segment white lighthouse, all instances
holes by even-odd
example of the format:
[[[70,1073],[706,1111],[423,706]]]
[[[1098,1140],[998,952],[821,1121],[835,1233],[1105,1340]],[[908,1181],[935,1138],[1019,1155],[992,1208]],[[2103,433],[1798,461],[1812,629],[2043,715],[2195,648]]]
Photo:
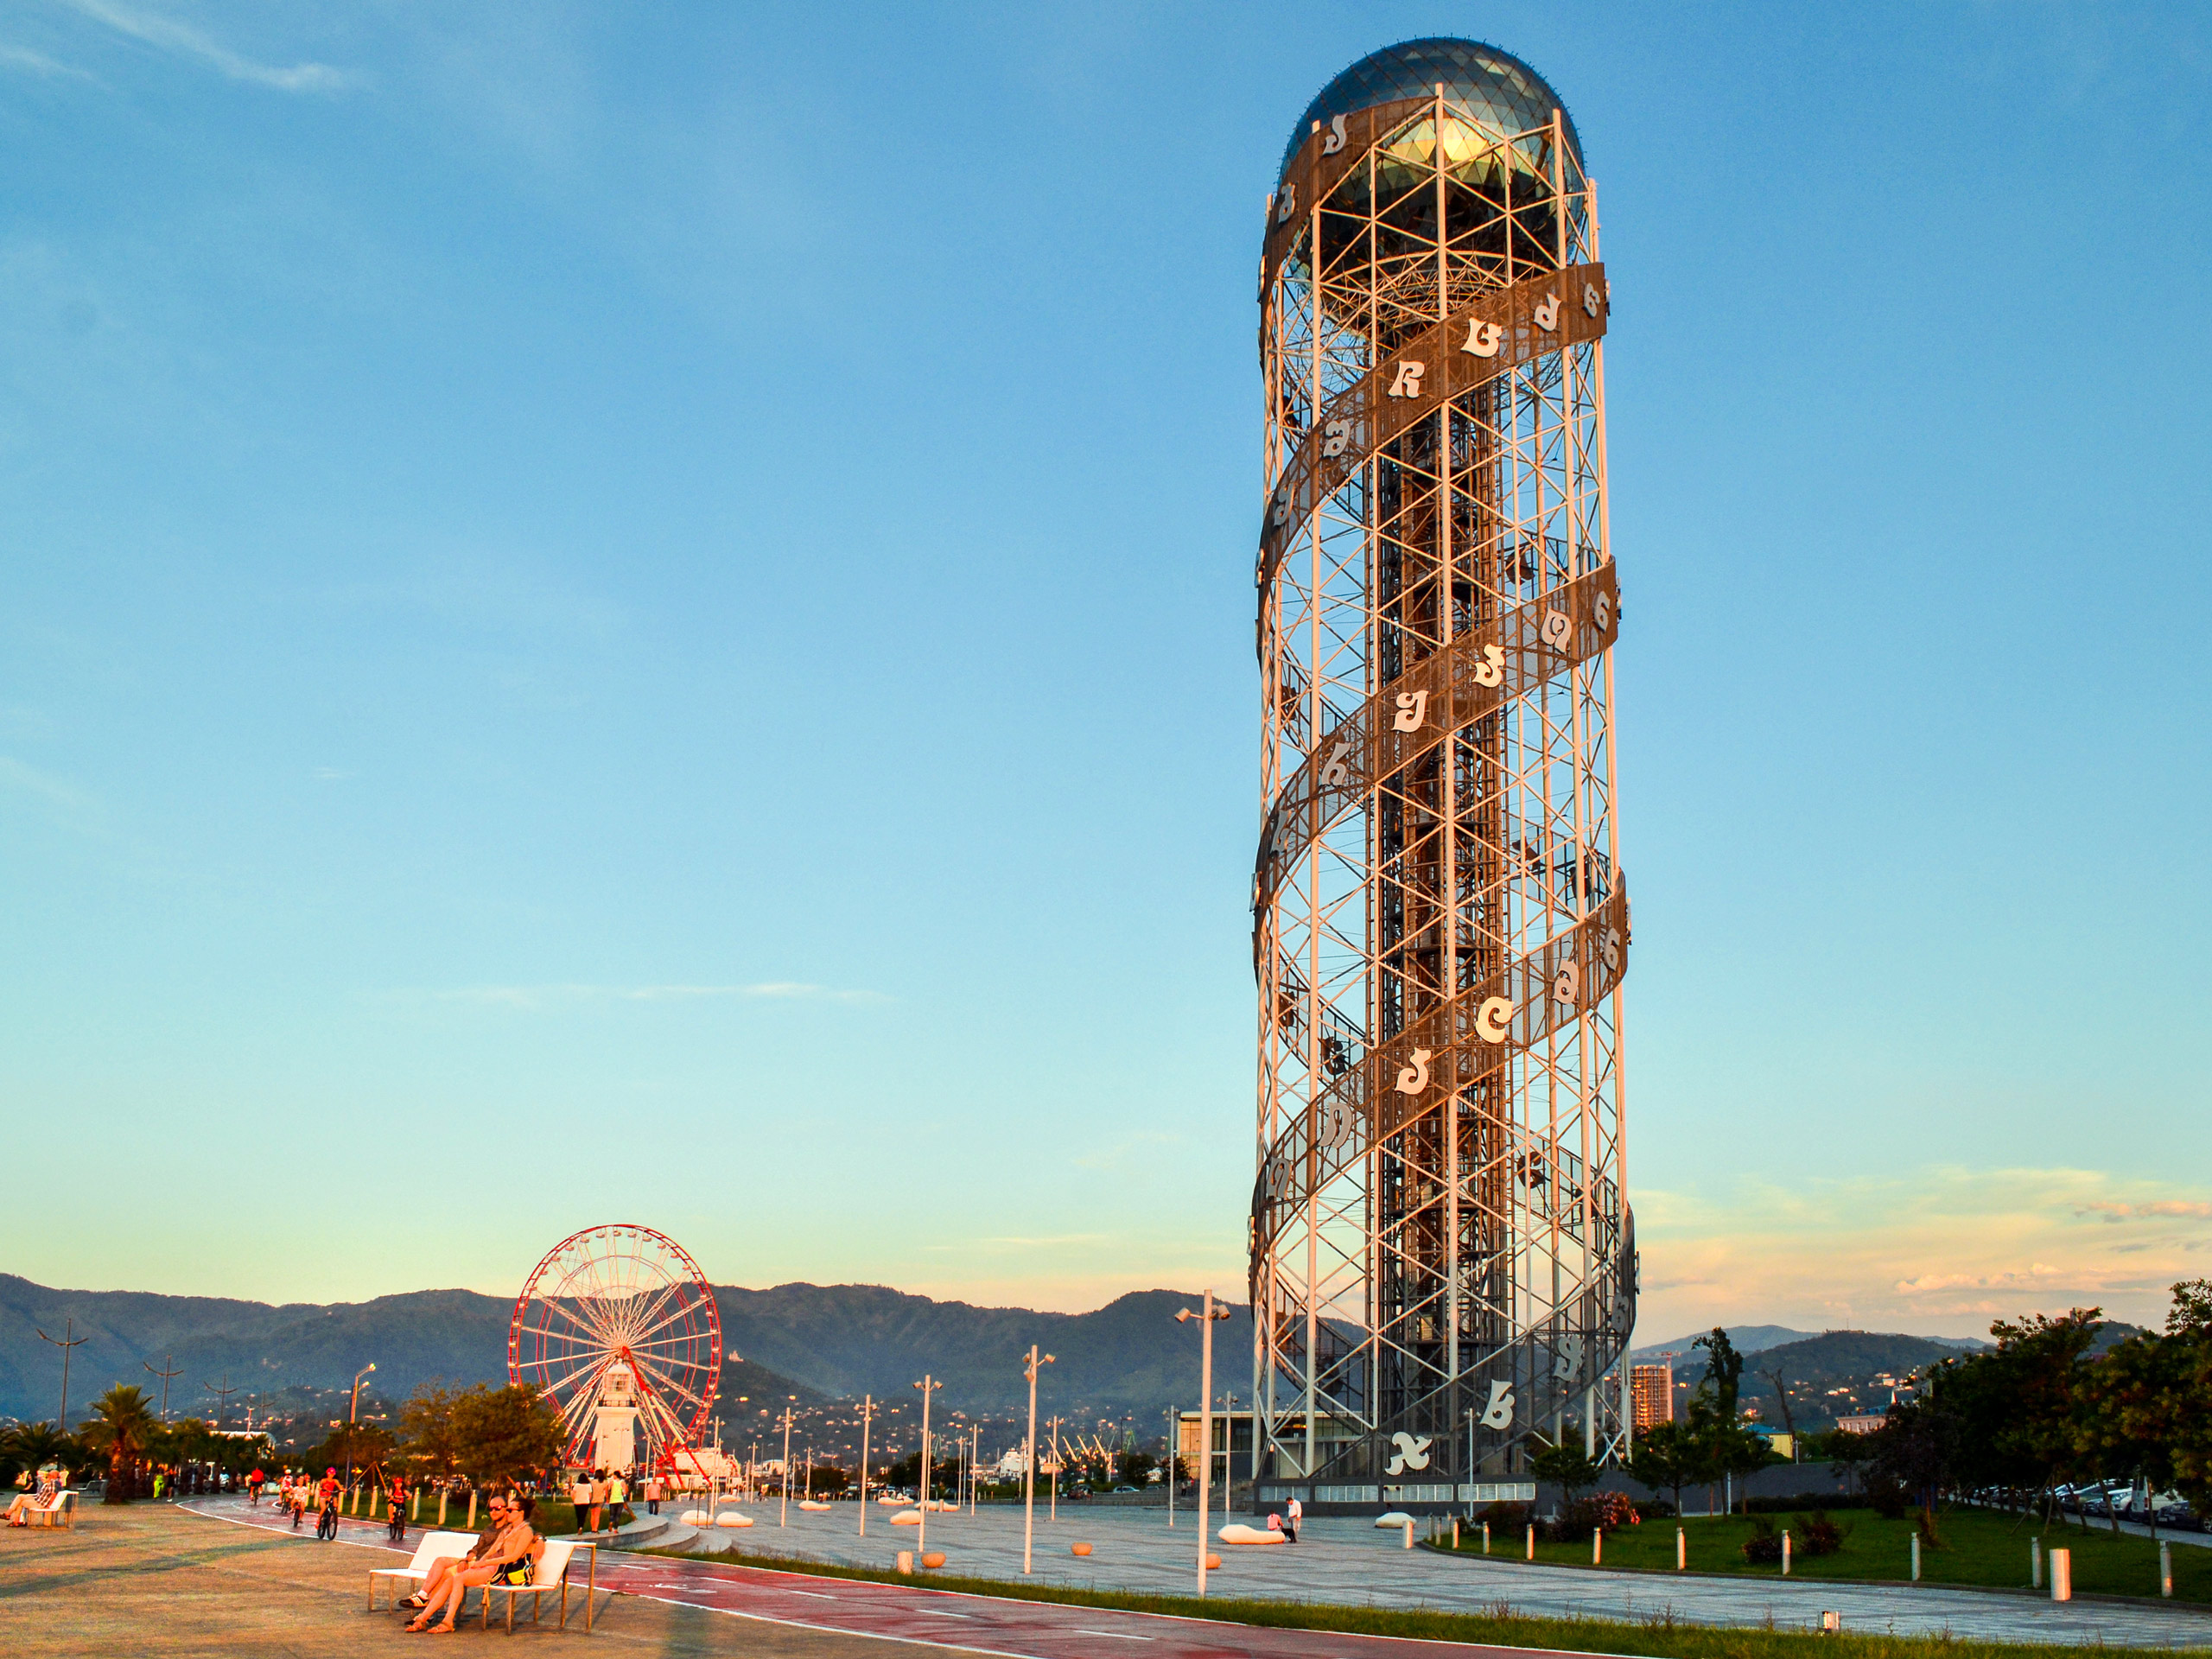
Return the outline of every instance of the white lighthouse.
[[[603,1471],[626,1471],[636,1463],[635,1427],[639,1410],[636,1396],[634,1376],[627,1362],[618,1358],[605,1372],[595,1408],[594,1467]]]

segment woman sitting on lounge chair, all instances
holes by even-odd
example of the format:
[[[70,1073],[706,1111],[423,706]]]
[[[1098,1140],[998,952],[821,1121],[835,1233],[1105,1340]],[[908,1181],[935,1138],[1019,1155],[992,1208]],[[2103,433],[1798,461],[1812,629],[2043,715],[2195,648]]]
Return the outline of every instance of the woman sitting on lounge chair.
[[[404,1629],[410,1633],[453,1633],[468,1591],[497,1582],[528,1585],[545,1545],[530,1523],[533,1501],[526,1497],[510,1495],[505,1511],[509,1522],[494,1547],[476,1562],[463,1565],[446,1576],[421,1614]],[[442,1602],[446,1605],[443,1622],[434,1623]]]

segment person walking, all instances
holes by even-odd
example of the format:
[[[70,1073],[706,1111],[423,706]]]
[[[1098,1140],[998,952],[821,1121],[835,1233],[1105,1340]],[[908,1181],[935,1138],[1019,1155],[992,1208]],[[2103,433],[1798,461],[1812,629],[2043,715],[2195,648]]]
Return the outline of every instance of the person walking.
[[[1287,1542],[1294,1544],[1297,1541],[1298,1529],[1302,1519],[1302,1503],[1294,1494],[1288,1502],[1284,1529]]]
[[[595,1472],[590,1480],[588,1486],[589,1522],[588,1530],[595,1534],[600,1530],[601,1520],[607,1497],[608,1484],[603,1476]]]
[[[664,1492],[663,1484],[658,1474],[649,1474],[645,1483],[645,1495],[648,1514],[652,1516],[658,1516],[660,1511],[660,1503]]]

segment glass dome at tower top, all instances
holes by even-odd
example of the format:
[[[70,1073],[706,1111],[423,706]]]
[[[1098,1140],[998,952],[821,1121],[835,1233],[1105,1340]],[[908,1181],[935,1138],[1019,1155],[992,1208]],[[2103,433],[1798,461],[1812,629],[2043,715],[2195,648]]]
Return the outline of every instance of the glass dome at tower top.
[[[1279,179],[1316,122],[1396,99],[1429,95],[1440,81],[1450,101],[1466,105],[1480,121],[1503,132],[1526,130],[1548,124],[1554,107],[1560,109],[1567,147],[1580,162],[1581,153],[1574,124],[1558,95],[1534,69],[1512,54],[1489,44],[1447,37],[1433,37],[1405,41],[1373,53],[1338,73],[1313,100],[1293,130],[1279,169]]]

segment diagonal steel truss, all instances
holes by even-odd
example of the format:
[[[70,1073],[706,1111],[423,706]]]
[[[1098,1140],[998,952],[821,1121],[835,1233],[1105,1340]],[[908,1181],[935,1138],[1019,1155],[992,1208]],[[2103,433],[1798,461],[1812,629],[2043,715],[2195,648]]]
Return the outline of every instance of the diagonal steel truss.
[[[1438,88],[1433,97],[1381,103],[1304,144],[1272,201],[1262,270],[1268,497],[1259,556],[1264,824],[1253,887],[1260,1058],[1251,1264],[1261,1493],[1311,1481],[1308,1499],[1363,1498],[1395,1477],[1448,1501],[1454,1484],[1523,1474],[1535,1451],[1577,1428],[1592,1452],[1615,1452],[1624,1432],[1619,1367],[1633,1319],[1636,1252],[1624,1184],[1620,989],[1630,931],[1615,820],[1611,655],[1620,611],[1606,529],[1603,350],[1611,295],[1599,257],[1595,194],[1560,122],[1510,134],[1488,126]]]

